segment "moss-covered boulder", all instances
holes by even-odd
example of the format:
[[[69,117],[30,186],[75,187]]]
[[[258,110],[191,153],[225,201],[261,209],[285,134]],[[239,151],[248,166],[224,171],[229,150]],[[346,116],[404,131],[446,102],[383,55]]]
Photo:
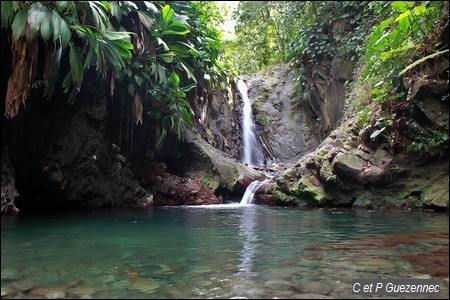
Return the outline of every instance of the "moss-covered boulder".
[[[187,151],[188,170],[188,174],[193,177],[202,178],[210,183],[211,188],[221,189],[223,194],[243,194],[246,188],[252,181],[266,178],[263,173],[255,169],[249,167],[237,161],[229,155],[213,147],[202,139],[200,135],[187,129],[186,135]]]
[[[449,178],[447,173],[447,176],[442,176],[439,178],[437,178],[433,185],[429,186],[425,188],[422,194],[423,203],[428,206],[435,206],[441,208],[447,208],[449,205]]]

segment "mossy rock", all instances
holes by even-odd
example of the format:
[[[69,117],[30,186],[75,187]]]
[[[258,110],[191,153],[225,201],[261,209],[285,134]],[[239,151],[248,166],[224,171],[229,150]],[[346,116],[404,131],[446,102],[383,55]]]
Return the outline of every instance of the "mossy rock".
[[[280,201],[280,204],[287,205],[308,206],[309,206],[309,202],[305,200],[305,197],[298,197],[295,195],[286,193],[283,191],[277,186],[275,186],[275,187],[271,192],[276,198],[279,203]]]
[[[368,192],[360,192],[356,194],[356,199],[353,204],[353,207],[358,209],[359,208],[363,208],[367,209],[372,208],[372,193]]]
[[[202,183],[209,188],[215,191],[216,190],[219,188],[220,184],[218,181],[216,181],[205,175],[200,178],[200,182]]]
[[[264,179],[265,176],[260,172],[237,161],[223,152],[213,147],[203,140],[200,135],[189,130],[186,130],[186,141],[189,147],[188,162],[189,160],[192,175],[199,178],[202,178],[212,185],[211,188],[214,188],[218,182],[217,188],[221,187],[231,192],[235,192],[245,190],[245,187],[254,180],[259,180]]]
[[[305,180],[303,180],[303,184],[304,184],[306,188],[304,193],[306,193],[311,197],[319,204],[320,204],[328,200],[329,200],[329,198],[326,193],[322,184],[318,185],[313,184],[313,183],[310,178],[305,178]]]
[[[436,206],[441,208],[445,208],[449,206],[449,177],[440,177],[442,178],[436,181],[432,185],[427,188],[425,188],[422,194],[423,204],[430,206]]]

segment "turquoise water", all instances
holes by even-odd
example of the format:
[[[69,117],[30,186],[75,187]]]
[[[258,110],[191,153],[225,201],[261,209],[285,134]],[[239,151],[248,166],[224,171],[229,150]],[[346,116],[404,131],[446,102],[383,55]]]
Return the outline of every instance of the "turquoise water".
[[[437,270],[448,268],[448,215],[443,214],[353,211],[305,210],[289,208],[273,208],[258,206],[219,205],[206,207],[164,207],[145,210],[95,210],[33,215],[23,213],[18,216],[2,216],[1,247],[2,297],[45,298],[57,297],[76,298],[293,298],[325,295],[335,298],[351,298],[351,279],[396,278],[438,278],[442,281],[441,296],[448,299],[448,274],[433,274]],[[446,259],[432,260],[425,265],[407,258],[416,255],[424,255],[432,253],[445,253]]]

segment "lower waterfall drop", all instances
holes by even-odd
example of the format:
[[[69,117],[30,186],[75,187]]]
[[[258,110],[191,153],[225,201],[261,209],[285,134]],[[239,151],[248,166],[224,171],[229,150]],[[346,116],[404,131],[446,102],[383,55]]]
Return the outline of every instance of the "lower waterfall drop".
[[[247,188],[240,202],[240,205],[247,205],[252,204],[253,200],[253,197],[255,193],[263,184],[267,183],[270,179],[271,178],[268,178],[262,181],[257,180],[252,182]]]
[[[261,143],[258,139],[253,118],[252,111],[251,102],[248,96],[248,91],[247,86],[244,80],[240,79],[237,84],[238,89],[244,102],[243,113],[243,151],[242,162],[251,167],[259,167],[265,165],[265,161]],[[247,188],[240,202],[240,205],[252,205],[254,193],[264,184],[271,179],[266,179],[263,181],[255,180]]]

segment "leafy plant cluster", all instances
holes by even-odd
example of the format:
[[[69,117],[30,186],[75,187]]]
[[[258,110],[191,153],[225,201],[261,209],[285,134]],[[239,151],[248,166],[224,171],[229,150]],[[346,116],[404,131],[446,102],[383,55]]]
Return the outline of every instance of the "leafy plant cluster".
[[[444,3],[440,1],[436,2],[428,2],[420,3],[412,1],[395,1],[391,3],[391,11],[388,18],[381,22],[373,31],[371,35],[365,56],[367,67],[365,73],[365,77],[376,76],[382,78],[392,79],[404,73],[408,58],[413,56],[415,51],[434,51],[440,45],[425,45],[424,43],[432,31],[436,29],[437,22],[441,20],[444,10]]]
[[[196,2],[173,1],[1,1],[1,21],[2,31],[11,31],[13,52],[12,71],[7,90],[5,116],[12,119],[18,112],[20,105],[25,103],[30,96],[30,87],[39,81],[44,87],[43,97],[51,97],[55,87],[62,86],[63,92],[68,94],[68,102],[72,104],[85,82],[86,72],[94,71],[103,82],[109,83],[112,97],[116,91],[126,90],[120,95],[125,106],[131,106],[132,117],[134,124],[142,124],[146,118],[155,120],[156,126],[157,147],[161,145],[168,132],[174,132],[181,138],[184,125],[193,126],[192,118],[194,114],[191,103],[187,99],[187,95],[191,90],[195,98],[196,89],[226,78],[226,73],[217,60],[220,49],[219,34],[206,21],[206,16],[212,8],[207,8]],[[38,71],[41,65],[45,67],[42,73]],[[38,51],[42,51],[45,55],[38,55]]]
[[[397,1],[390,3],[390,11],[386,19],[376,26],[370,37],[365,58],[367,65],[364,76],[372,82],[377,82],[373,86],[371,93],[372,101],[381,107],[385,117],[379,117],[376,123],[381,125],[387,118],[393,121],[385,126],[373,126],[366,124],[364,128],[371,128],[370,138],[385,137],[390,143],[390,147],[394,144],[407,144],[406,151],[424,154],[428,156],[443,156],[446,148],[448,149],[448,133],[438,129],[422,130],[420,134],[411,131],[404,123],[408,116],[406,112],[410,104],[407,93],[403,86],[402,78],[406,72],[411,72],[417,66],[428,60],[440,57],[445,59],[444,53],[448,53],[448,48],[444,49],[437,40],[438,34],[447,24],[442,24],[442,20],[446,20],[445,13],[448,17],[448,6],[443,2],[426,2]],[[390,125],[395,124],[395,129]],[[414,62],[411,58],[417,58]],[[402,130],[398,130],[401,126]]]
[[[396,102],[405,98],[405,93],[401,87],[401,78],[403,74],[427,60],[448,53],[448,49],[441,49],[439,43],[429,43],[428,39],[431,34],[439,28],[439,22],[442,18],[445,11],[445,3],[441,1],[431,2],[397,1],[391,2],[391,11],[388,18],[383,21],[374,29],[369,41],[365,58],[367,65],[364,75],[365,78],[377,78],[378,82],[374,87],[372,91],[373,99],[376,103],[385,104],[389,107],[395,106]],[[420,56],[420,58],[413,62],[408,64],[410,58],[415,56]]]
[[[341,56],[345,56],[356,61],[360,56],[367,37],[367,29],[376,18],[370,14],[371,10],[377,8],[379,13],[384,10],[371,2],[349,1],[241,1],[235,14],[237,21],[235,41],[228,42],[227,51],[233,53],[236,67],[242,73],[249,73],[258,71],[269,65],[282,62],[289,62],[298,67],[304,63],[315,64],[320,61],[331,60]]]
[[[448,151],[449,143],[448,127],[446,131],[441,131],[437,130],[425,135],[423,131],[418,135],[414,137],[410,144],[408,144],[406,148],[408,152],[418,155],[424,155],[434,157],[442,157],[445,155],[445,151]]]

